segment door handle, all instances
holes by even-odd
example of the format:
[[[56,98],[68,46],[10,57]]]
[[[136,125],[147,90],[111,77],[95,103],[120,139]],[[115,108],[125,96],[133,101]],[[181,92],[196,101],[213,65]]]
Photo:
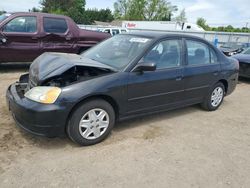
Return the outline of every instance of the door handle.
[[[216,76],[220,73],[217,71],[216,71],[212,73],[214,74],[212,75]]]
[[[176,81],[181,81],[182,79],[182,77],[178,77],[177,76]]]
[[[33,36],[32,39],[35,40],[39,39],[39,37],[37,36]]]
[[[69,41],[73,38],[70,37],[66,37],[66,40]]]

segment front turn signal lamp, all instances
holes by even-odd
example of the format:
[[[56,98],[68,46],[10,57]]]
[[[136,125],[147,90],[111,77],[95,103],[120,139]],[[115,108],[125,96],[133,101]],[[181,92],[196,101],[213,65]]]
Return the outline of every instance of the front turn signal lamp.
[[[31,89],[27,92],[26,92],[24,96],[29,99],[40,103],[47,104],[53,104],[57,99],[61,93],[61,89],[57,87],[56,87],[39,86]]]

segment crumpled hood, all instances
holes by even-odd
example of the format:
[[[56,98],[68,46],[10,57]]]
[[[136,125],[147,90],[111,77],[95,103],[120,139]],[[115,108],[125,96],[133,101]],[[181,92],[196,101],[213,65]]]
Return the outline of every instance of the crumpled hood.
[[[237,54],[232,56],[234,58],[235,58],[240,62],[249,63],[250,65],[250,55],[246,54]]]
[[[79,66],[92,67],[107,69],[114,71],[116,71],[111,67],[109,66],[90,59],[86,58],[76,54],[58,53],[50,53],[48,52],[43,54],[34,60],[30,67],[29,73],[29,77],[30,79],[33,83],[33,85],[38,85],[45,81],[46,80],[53,77],[58,76],[75,66]]]
[[[224,52],[234,52],[239,50],[239,48],[230,48],[220,47],[220,50]]]

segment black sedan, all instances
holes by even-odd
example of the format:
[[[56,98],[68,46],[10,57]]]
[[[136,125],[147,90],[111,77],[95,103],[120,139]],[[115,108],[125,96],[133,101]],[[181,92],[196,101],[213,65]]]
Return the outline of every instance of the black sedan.
[[[220,50],[227,56],[231,56],[242,52],[246,46],[243,44],[235,42],[230,42],[226,43],[220,47]]]
[[[250,48],[245,49],[242,53],[232,56],[232,57],[237,59],[239,62],[240,68],[239,72],[239,76],[243,77],[250,78]]]
[[[228,58],[207,41],[195,37],[183,35],[173,35],[157,33],[143,33],[138,33],[118,35],[103,42],[80,55],[57,53],[46,53],[37,58],[31,65],[29,73],[21,76],[19,82],[15,83],[8,88],[7,95],[8,104],[14,118],[19,126],[28,131],[37,135],[52,137],[67,135],[74,141],[81,145],[93,145],[103,140],[109,135],[116,121],[144,115],[200,103],[205,110],[212,111],[216,110],[221,104],[225,95],[231,94],[235,89],[238,77],[239,66],[238,61],[232,58]]]

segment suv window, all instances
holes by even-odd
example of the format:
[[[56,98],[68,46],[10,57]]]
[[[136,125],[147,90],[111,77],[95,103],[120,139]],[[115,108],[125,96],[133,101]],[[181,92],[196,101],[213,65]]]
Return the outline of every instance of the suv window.
[[[20,17],[17,17],[12,20],[5,25],[3,29],[4,32],[16,32],[29,33],[33,33],[37,31],[37,21],[35,16],[24,16]]]
[[[186,42],[187,46],[188,64],[191,65],[200,65],[213,63],[217,63],[218,59],[217,60],[217,56],[214,50],[212,49],[207,45],[201,42],[188,40]]]
[[[121,33],[126,33],[128,31],[123,29],[122,28]]]
[[[104,32],[108,33],[112,33],[110,31],[110,29],[105,29]]]
[[[144,57],[144,61],[152,62],[156,63],[157,67],[157,69],[171,68],[175,67],[179,67],[181,64],[181,41],[179,40],[167,40],[159,43]]]
[[[112,29],[112,35],[115,35],[120,33],[119,29]]]
[[[45,17],[43,21],[43,23],[44,31],[48,33],[65,33],[67,31],[68,27],[65,19],[61,18],[49,18]]]

